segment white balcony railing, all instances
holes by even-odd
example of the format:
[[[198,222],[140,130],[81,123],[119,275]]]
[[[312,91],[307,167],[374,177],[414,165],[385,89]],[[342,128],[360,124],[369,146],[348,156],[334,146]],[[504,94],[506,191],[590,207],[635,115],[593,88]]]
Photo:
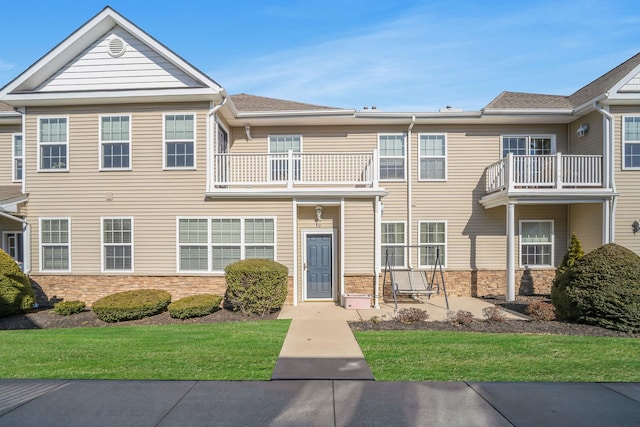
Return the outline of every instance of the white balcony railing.
[[[486,170],[486,187],[487,193],[503,190],[528,189],[554,189],[587,187],[588,188],[603,188],[603,176],[602,169],[603,155],[563,155],[559,153],[555,155],[514,155],[510,153],[506,157],[491,165]]]
[[[288,153],[278,154],[255,153],[247,154],[215,154],[213,158],[210,182],[212,188],[247,187],[263,186],[292,188],[296,186],[315,185],[338,186],[359,186],[378,187],[378,166],[377,151],[369,152],[333,153],[296,153],[289,151]]]

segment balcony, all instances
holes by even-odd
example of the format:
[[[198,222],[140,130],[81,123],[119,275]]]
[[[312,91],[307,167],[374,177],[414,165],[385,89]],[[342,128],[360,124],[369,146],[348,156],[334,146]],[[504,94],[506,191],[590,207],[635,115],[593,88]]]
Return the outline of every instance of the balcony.
[[[377,151],[367,152],[323,153],[297,153],[291,151],[282,154],[254,153],[213,154],[207,196],[238,194],[313,194],[314,192],[332,190],[347,192],[366,191],[379,191],[378,180],[378,158]]]
[[[485,169],[486,187],[486,195],[481,199],[481,203],[487,208],[512,202],[524,203],[549,202],[563,203],[600,201],[604,197],[610,197],[613,193],[604,180],[602,155],[564,155],[560,153],[553,155],[514,155],[510,153],[506,157],[493,164]]]

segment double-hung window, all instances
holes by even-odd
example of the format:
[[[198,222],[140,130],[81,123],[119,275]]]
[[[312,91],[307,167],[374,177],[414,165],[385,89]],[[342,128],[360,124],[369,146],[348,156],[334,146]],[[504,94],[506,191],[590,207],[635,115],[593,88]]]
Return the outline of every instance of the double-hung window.
[[[198,271],[221,272],[229,264],[239,260],[251,258],[265,258],[274,260],[276,255],[275,234],[275,218],[178,218],[178,270],[183,272]]]
[[[405,267],[406,265],[405,257],[406,253],[406,249],[405,222],[383,222],[381,225],[381,254],[382,266],[397,267]]]
[[[133,218],[102,218],[102,236],[103,258],[103,271],[120,271],[129,272],[133,271]]]
[[[421,134],[419,137],[419,166],[420,180],[442,181],[446,180],[446,166],[447,162],[446,145],[446,134]]]
[[[520,223],[520,267],[533,266],[553,267],[553,241],[554,225],[552,220],[545,220],[541,221],[535,220],[522,220]]]
[[[404,134],[387,134],[378,136],[380,175],[380,180],[405,180],[405,141]]]
[[[13,167],[12,171],[13,181],[16,182],[21,182],[23,178],[23,134],[13,134],[12,139],[12,160],[13,158],[12,167]]]
[[[56,218],[46,219],[40,219],[40,271],[70,271],[70,220],[67,218]]]
[[[126,170],[130,169],[130,159],[131,143],[130,124],[131,120],[130,116],[102,116],[100,119],[100,133],[101,167],[102,170]]]
[[[69,171],[68,158],[68,119],[64,117],[54,117],[52,118],[39,118],[38,123],[39,166],[40,171]]]
[[[623,165],[624,169],[640,169],[640,116],[625,116],[623,122]]]
[[[289,177],[289,161],[288,152],[291,151],[293,156],[291,160],[292,166],[292,180],[301,180],[301,162],[300,155],[302,147],[302,139],[300,135],[278,135],[276,136],[269,136],[270,172],[270,181],[287,181]]]
[[[430,267],[435,265],[437,260],[442,266],[446,266],[446,222],[442,221],[421,221],[419,224],[419,267]]]
[[[168,114],[164,116],[164,139],[165,161],[165,167],[170,168],[193,169],[195,166],[195,114]]]

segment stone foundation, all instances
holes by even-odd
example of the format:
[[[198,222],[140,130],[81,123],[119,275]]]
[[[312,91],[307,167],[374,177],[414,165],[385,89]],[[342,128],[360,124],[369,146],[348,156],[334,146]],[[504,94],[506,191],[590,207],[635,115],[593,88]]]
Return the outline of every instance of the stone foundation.
[[[206,293],[224,295],[226,290],[226,284],[224,276],[121,276],[65,275],[30,275],[38,304],[42,306],[50,306],[59,301],[81,300],[91,307],[94,301],[111,294],[124,291],[140,289],[158,289],[170,292],[174,301],[187,296]],[[292,288],[293,278],[288,277],[288,292],[285,304],[289,305],[293,303],[292,294]]]

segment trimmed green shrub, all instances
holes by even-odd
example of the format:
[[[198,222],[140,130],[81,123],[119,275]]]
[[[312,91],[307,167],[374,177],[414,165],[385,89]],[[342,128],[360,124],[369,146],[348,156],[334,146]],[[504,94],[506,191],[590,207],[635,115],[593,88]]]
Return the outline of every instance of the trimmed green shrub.
[[[201,294],[183,298],[169,304],[168,309],[169,313],[172,318],[185,319],[189,318],[206,316],[220,309],[220,305],[222,301],[223,297],[218,295],[210,294]]]
[[[30,279],[24,274],[17,264],[7,253],[0,249],[0,317],[3,317],[27,311],[33,307],[35,303],[35,294],[31,285]]]
[[[224,304],[226,308],[246,314],[257,314],[262,316],[281,309],[287,295],[288,269],[284,265],[268,259],[246,259],[229,264],[225,269],[225,275],[227,286]]]
[[[92,306],[92,309],[98,318],[106,322],[115,322],[138,319],[151,316],[159,313],[165,310],[171,301],[171,294],[163,290],[148,289],[138,290],[126,291],[106,296],[94,302]]]
[[[580,242],[575,233],[572,233],[570,241],[569,248],[563,259],[561,264],[558,268],[556,274],[558,276],[565,272],[569,268],[573,266],[575,262],[582,258],[585,254]]]
[[[86,306],[84,302],[75,300],[70,301],[62,301],[55,304],[54,305],[53,311],[60,315],[66,316],[79,313],[83,311]]]
[[[640,257],[628,249],[616,244],[607,244],[589,253],[560,275],[553,284],[551,296],[557,315],[565,319],[578,321],[627,332],[640,332]]]

